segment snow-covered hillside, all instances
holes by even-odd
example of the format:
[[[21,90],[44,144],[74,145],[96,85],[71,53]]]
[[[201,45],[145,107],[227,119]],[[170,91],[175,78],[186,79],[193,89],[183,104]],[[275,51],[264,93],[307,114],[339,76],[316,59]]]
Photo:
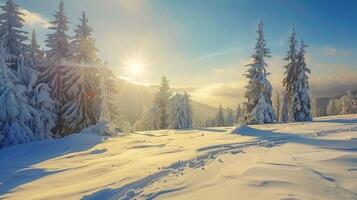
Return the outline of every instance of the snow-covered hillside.
[[[15,146],[0,150],[0,199],[275,199],[283,200],[291,199],[357,199],[357,115],[316,118],[315,122],[303,123],[245,126],[237,128],[210,128],[198,130],[176,130],[151,131],[128,134],[114,138],[108,138],[87,134],[79,134],[56,140],[50,140]]]

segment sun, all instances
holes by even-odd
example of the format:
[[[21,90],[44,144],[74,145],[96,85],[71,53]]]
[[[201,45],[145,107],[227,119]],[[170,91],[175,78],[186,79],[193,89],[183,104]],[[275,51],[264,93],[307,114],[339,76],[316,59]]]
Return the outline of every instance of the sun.
[[[122,62],[122,68],[121,66],[122,72],[121,77],[129,81],[136,83],[144,83],[146,82],[145,78],[146,78],[148,74],[148,70],[149,66],[151,66],[148,61],[143,55],[142,51],[139,51],[135,52],[130,55],[126,53],[124,53],[121,60]]]
[[[136,62],[129,63],[128,67],[128,71],[131,76],[137,77],[141,75],[143,71],[143,64],[139,63],[141,62],[136,61]]]

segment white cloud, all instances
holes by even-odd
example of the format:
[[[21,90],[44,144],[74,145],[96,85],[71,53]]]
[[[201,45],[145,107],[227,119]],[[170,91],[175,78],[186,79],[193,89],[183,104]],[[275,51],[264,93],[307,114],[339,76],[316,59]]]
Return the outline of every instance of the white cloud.
[[[21,9],[21,11],[23,14],[22,18],[25,20],[25,24],[30,25],[28,26],[36,27],[47,28],[51,25],[50,24],[46,18],[39,14],[34,12],[29,11],[25,9]]]

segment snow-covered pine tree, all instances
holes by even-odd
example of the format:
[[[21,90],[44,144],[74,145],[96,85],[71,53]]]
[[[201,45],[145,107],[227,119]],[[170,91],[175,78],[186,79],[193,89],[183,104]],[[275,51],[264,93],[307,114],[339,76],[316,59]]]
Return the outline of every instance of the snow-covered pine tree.
[[[248,100],[245,104],[245,124],[254,124],[273,123],[275,120],[275,113],[273,108],[271,99],[272,93],[272,87],[270,83],[267,79],[268,74],[266,70],[267,65],[265,62],[265,58],[270,57],[270,50],[266,46],[266,42],[264,38],[263,28],[263,24],[261,21],[258,26],[257,35],[258,33],[257,42],[255,48],[255,52],[252,56],[254,62],[246,66],[250,67],[248,72],[245,76],[249,79],[248,84],[246,87],[245,98]]]
[[[169,99],[171,95],[169,84],[169,83],[166,77],[164,76],[162,79],[159,89],[159,90],[155,95],[155,97],[153,101],[153,109],[151,109],[149,113],[155,114],[159,116],[160,120],[159,127],[157,128],[161,129],[164,129],[168,127],[169,123],[169,116],[167,110]],[[154,111],[159,111],[156,113],[151,113]]]
[[[307,45],[305,44],[303,40],[301,40],[300,47],[299,51],[297,55],[297,61],[296,66],[297,64],[296,74],[297,72],[296,79],[294,85],[295,89],[298,94],[299,100],[300,105],[297,106],[295,114],[295,121],[312,121],[311,106],[311,101],[309,93],[309,79],[308,75],[312,72],[307,68],[305,60],[305,57]]]
[[[281,110],[279,118],[279,122],[285,123],[288,122],[288,98],[285,92],[283,92],[282,95],[282,103]]]
[[[181,107],[183,95],[179,93],[174,94],[169,100],[167,108],[168,112],[169,119],[168,122],[169,123],[168,127],[174,129],[179,129],[183,123],[180,121],[183,121],[182,116],[183,118],[183,112],[182,105]]]
[[[329,103],[327,107],[327,112],[326,110],[328,116],[332,115],[336,115],[337,113],[337,108],[335,99],[331,98],[329,101]]]
[[[89,26],[88,21],[88,17],[87,17],[85,12],[83,12],[81,18],[78,20],[80,20],[80,24],[76,26],[75,31],[75,35],[72,42],[71,41],[71,46],[69,54],[70,55],[69,62],[72,62],[82,64],[82,63],[86,65],[89,64],[98,64],[100,60],[99,59],[97,55],[98,50],[95,45],[95,41],[92,37],[92,35],[93,29]]]
[[[17,70],[20,82],[25,85],[31,87],[34,85],[35,79],[37,79],[37,73],[31,67],[28,61],[27,56],[29,50],[29,46],[25,42],[29,38],[26,36],[27,32],[22,30],[23,24],[25,22],[22,17],[23,13],[21,11],[20,7],[11,0],[8,0],[4,5],[0,6],[1,10],[4,11],[0,15],[0,34],[4,43],[4,47],[8,52],[11,56],[9,57],[7,61],[11,69]]]
[[[161,122],[161,117],[162,109],[156,105],[154,103],[151,108],[150,108],[148,113],[147,122],[146,122],[148,125],[148,130],[156,130],[161,129],[162,121]]]
[[[221,127],[225,126],[225,122],[223,108],[221,104],[219,104],[219,107],[216,115],[215,122],[215,126]]]
[[[191,99],[189,94],[185,92],[183,98],[183,105],[185,105],[186,119],[186,126],[187,124],[186,128],[192,128],[193,126],[193,110],[191,102]]]
[[[106,64],[100,70],[99,72],[100,76],[100,83],[99,87],[100,93],[98,102],[94,102],[98,105],[94,105],[97,107],[97,117],[98,121],[100,121],[109,122],[118,127],[120,123],[119,118],[120,120],[119,109],[115,103],[115,97],[119,96],[117,87],[115,83],[115,77],[113,73]]]
[[[96,54],[98,50],[95,48],[94,40],[91,36],[92,28],[89,27],[87,18],[84,12],[80,20],[80,25],[76,26],[75,35],[70,47],[70,53],[67,58],[66,66],[63,71],[64,88],[66,92],[68,100],[64,105],[62,110],[64,122],[64,126],[67,134],[79,131],[82,129],[94,124],[97,122],[95,99],[97,89],[96,88],[97,84],[96,79],[97,68],[99,65],[99,60]]]
[[[10,59],[10,67],[16,70],[17,68],[18,60],[24,59],[28,50],[28,46],[24,42],[29,38],[26,36],[27,32],[22,30],[23,24],[26,21],[22,18],[23,14],[20,9],[18,5],[11,0],[7,0],[7,1],[4,5],[0,6],[2,12],[0,15],[0,34],[3,39],[5,43],[4,46],[12,57]]]
[[[135,122],[134,126],[134,130],[137,131],[141,131],[150,130],[150,126],[148,116],[149,118],[149,113],[147,107],[144,107],[141,114],[140,118]]]
[[[292,33],[290,37],[289,38],[289,50],[286,57],[283,59],[289,63],[284,67],[286,70],[284,74],[285,74],[285,76],[283,80],[283,86],[285,87],[285,91],[288,101],[288,121],[295,121],[295,113],[296,105],[300,104],[298,95],[295,90],[294,82],[296,79],[297,71],[296,73],[297,63],[297,52],[296,47],[297,49],[297,43],[295,29],[292,29]]]
[[[186,93],[184,95],[177,93],[177,94],[173,96],[170,100],[169,105],[169,128],[175,129],[179,129],[192,128],[192,107],[190,101],[189,95]]]
[[[40,46],[37,40],[36,32],[35,29],[33,29],[31,37],[30,52],[29,54],[30,58],[34,64],[35,65],[37,66],[37,71],[42,71],[42,69],[40,69],[41,62],[43,62],[44,58],[44,53],[40,48]]]
[[[35,132],[38,139],[47,139],[52,137],[52,130],[56,125],[57,118],[56,111],[56,105],[55,101],[52,100],[50,94],[50,89],[47,84],[41,83],[34,88],[32,96],[30,103],[33,107],[37,109],[38,114],[34,116],[35,123],[34,124],[34,132]]]
[[[283,84],[285,87],[285,91],[287,95],[288,99],[288,121],[292,122],[297,121],[312,121],[311,108],[311,100],[309,94],[309,90],[308,75],[311,71],[306,67],[305,58],[307,44],[306,46],[302,40],[301,42],[301,46],[298,52],[297,49],[297,43],[295,31],[293,28],[292,34],[289,39],[289,50],[285,59],[289,63],[285,66],[285,77],[283,80]]]
[[[20,144],[29,142],[37,139],[34,133],[31,129],[33,125],[33,117],[36,113],[35,109],[31,107],[28,103],[27,97],[25,93],[26,88],[22,85],[18,84],[20,82],[14,74],[7,61],[12,56],[7,53],[7,51],[4,46],[5,42],[0,40],[0,136],[0,148],[16,144]]]
[[[340,98],[341,106],[341,110],[340,114],[352,114],[353,112],[353,95],[351,91],[352,90],[348,90],[347,94],[343,96]]]
[[[227,108],[227,113],[225,123],[227,126],[233,126],[236,121],[233,110],[231,108]]]
[[[55,19],[49,23],[52,25],[49,29],[55,32],[47,34],[46,45],[48,49],[46,53],[47,63],[48,67],[45,70],[43,74],[42,81],[48,83],[51,89],[53,99],[58,103],[59,107],[62,107],[66,101],[66,98],[63,86],[64,85],[63,76],[63,71],[64,63],[69,51],[69,37],[67,34],[69,21],[65,13],[63,0],[60,1],[58,12],[57,10],[54,15],[53,15]],[[59,116],[59,120],[61,120],[61,116]]]
[[[53,16],[54,20],[50,22],[51,26],[49,29],[54,33],[47,34],[47,38],[45,41],[48,48],[46,52],[46,59],[44,64],[46,67],[41,75],[40,82],[47,83],[51,90],[51,96],[53,100],[55,100],[57,106],[56,107],[57,121],[55,131],[55,135],[59,136],[63,135],[64,128],[63,125],[62,109],[67,100],[66,93],[64,89],[63,71],[65,66],[65,61],[69,51],[69,37],[67,34],[69,21],[65,13],[63,0],[61,0],[58,9]]]

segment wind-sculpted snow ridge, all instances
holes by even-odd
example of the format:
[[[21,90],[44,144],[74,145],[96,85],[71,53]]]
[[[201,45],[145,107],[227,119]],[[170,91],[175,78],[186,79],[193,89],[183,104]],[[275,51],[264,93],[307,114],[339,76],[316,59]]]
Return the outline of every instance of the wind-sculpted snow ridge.
[[[134,182],[130,183],[118,188],[114,189],[106,189],[102,190],[90,195],[83,197],[83,200],[110,199],[121,200],[138,199],[152,199],[160,194],[143,194],[143,190],[150,185],[160,180],[164,179],[168,176],[172,174],[176,176],[182,175],[182,172],[187,169],[204,169],[204,166],[209,162],[217,159],[219,155],[228,154],[235,154],[243,152],[243,148],[254,146],[271,147],[285,143],[288,136],[264,136],[264,131],[261,131],[264,137],[248,142],[231,143],[211,146],[204,147],[197,149],[197,153],[202,153],[195,158],[188,160],[180,160],[171,164],[170,166],[164,167],[159,171],[146,177]],[[249,130],[255,130],[253,129],[246,129]]]
[[[307,144],[312,143],[320,145],[322,147],[327,147],[324,143],[315,141],[315,140],[306,136],[286,133],[275,133],[271,131],[261,130],[244,125],[242,125],[231,132],[235,134],[246,136],[257,137],[254,140],[246,142],[229,143],[202,147],[196,150],[199,155],[193,159],[187,160],[180,160],[171,164],[170,166],[162,168],[157,172],[139,180],[115,189],[105,189],[84,197],[85,200],[104,199],[126,200],[129,199],[153,199],[158,196],[165,193],[169,193],[173,191],[182,190],[178,188],[170,190],[164,190],[154,193],[145,194],[144,190],[151,185],[161,180],[164,180],[171,175],[178,176],[183,175],[183,171],[189,169],[200,169],[204,170],[204,166],[224,154],[235,154],[244,152],[243,149],[254,146],[268,147],[272,147],[283,144],[288,142],[305,143]],[[310,134],[316,137],[331,134],[346,132],[356,131],[355,127],[351,128],[341,128],[329,130],[319,130]],[[316,171],[312,171],[316,174],[323,178],[328,179]]]

